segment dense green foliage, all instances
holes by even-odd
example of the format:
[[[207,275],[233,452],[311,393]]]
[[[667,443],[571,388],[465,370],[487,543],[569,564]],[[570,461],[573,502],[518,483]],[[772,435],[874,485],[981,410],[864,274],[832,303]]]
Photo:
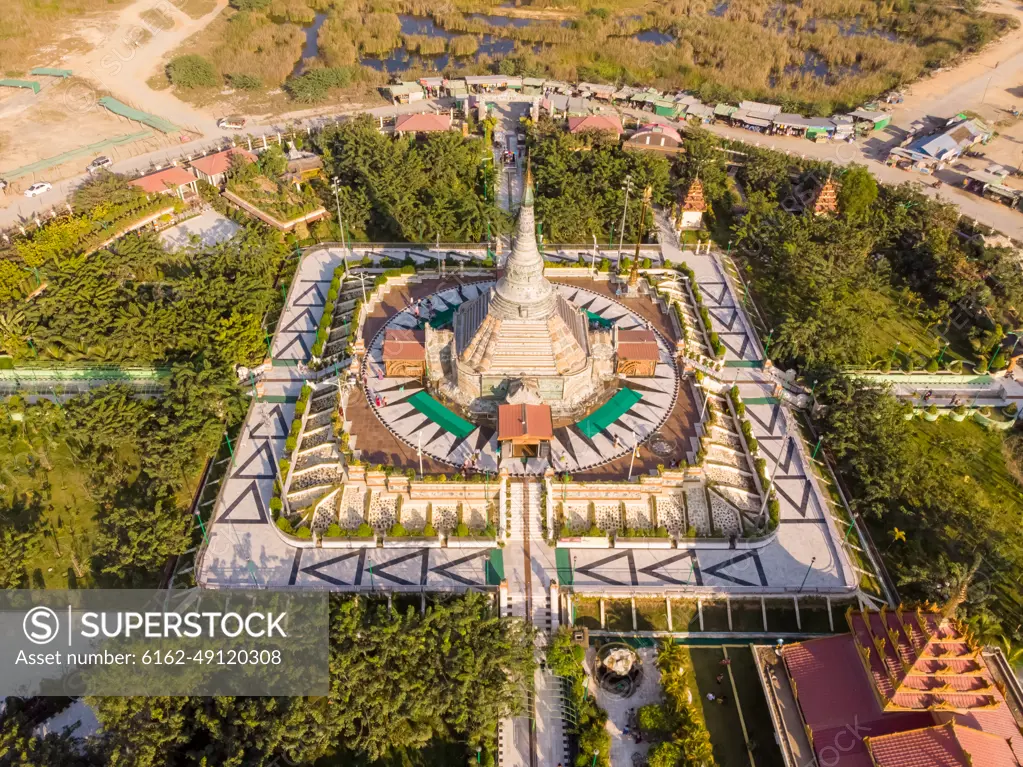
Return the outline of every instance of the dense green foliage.
[[[252,225],[225,243],[167,254],[155,235],[129,235],[90,256],[82,255],[80,240],[63,237],[69,222],[95,220],[114,203],[102,202],[77,218],[60,219],[43,227],[32,239],[18,242],[15,260],[3,261],[17,269],[5,283],[6,272],[0,272],[0,349],[19,360],[114,362],[132,364],[158,364],[191,359],[198,355],[218,364],[255,363],[263,354],[262,318],[276,295],[272,285],[287,252],[278,234]],[[34,275],[17,268],[18,257],[35,267],[46,286],[32,301],[24,301],[25,290],[34,287]]]
[[[453,132],[433,134],[421,142],[408,137],[395,139],[379,132],[372,117],[365,115],[320,134],[318,141],[325,158],[326,176],[340,178],[340,205],[346,229],[358,238],[369,237],[386,240],[433,241],[436,237],[449,242],[480,242],[486,238],[488,220],[492,234],[499,232],[505,217],[492,200],[484,197],[484,157],[489,157],[490,149],[475,137],[464,138]],[[332,191],[324,189],[324,203],[331,210],[335,204]]]
[[[0,407],[0,518],[4,527],[0,539],[0,586],[10,588],[45,584],[39,561],[61,563],[70,574],[76,561],[87,580],[82,585],[146,585],[154,582],[168,558],[186,549],[188,541],[188,505],[193,484],[207,455],[215,451],[225,425],[238,421],[245,410],[240,391],[230,369],[201,361],[175,366],[165,398],[137,399],[127,387],[107,386],[57,405],[45,399],[32,406],[13,396]],[[46,560],[34,559],[45,552]]]
[[[625,242],[634,244],[638,231],[642,196],[645,189],[651,188],[653,203],[662,204],[671,201],[670,162],[664,157],[648,152],[631,152],[621,149],[618,138],[611,133],[592,132],[586,135],[567,134],[561,125],[545,117],[530,132],[530,155],[536,188],[536,217],[542,224],[545,241],[564,243],[590,243],[595,235],[602,246],[609,242],[614,227],[613,243],[617,246],[621,236],[621,224],[625,201],[625,178],[631,175],[632,185],[625,225]],[[652,211],[648,208],[644,231],[648,235],[652,227]]]
[[[853,506],[864,515],[903,600],[909,603],[921,599],[944,600],[977,553],[984,563],[971,589],[966,607],[970,616],[991,614],[1001,625],[1000,631],[1015,642],[1021,638],[1019,627],[1023,619],[1023,604],[1016,579],[1023,570],[1023,549],[1018,536],[1019,515],[1023,512],[1023,495],[1006,466],[1001,432],[990,432],[972,422],[955,423],[946,417],[933,424],[903,419],[908,408],[885,390],[844,376],[828,376],[815,389],[825,408],[818,424],[825,434],[825,446],[850,486]],[[896,527],[905,533],[905,541],[892,536]]]
[[[167,66],[168,77],[173,84],[179,87],[190,89],[197,88],[214,87],[219,84],[219,78],[211,63],[202,56],[195,54],[188,54],[173,59]]]
[[[332,89],[346,87],[353,81],[353,71],[346,66],[314,69],[288,81],[286,87],[290,95],[299,102],[313,103],[324,100]]]
[[[606,728],[607,714],[596,702],[593,696],[588,694],[586,688],[586,676],[583,666],[585,652],[583,648],[572,641],[572,631],[567,627],[562,627],[553,637],[547,652],[546,662],[555,675],[570,680],[569,693],[573,707],[577,713],[578,719],[572,733],[577,740],[577,752],[576,767],[590,767],[594,762],[601,767],[610,767],[610,734]]]
[[[734,229],[734,238],[767,323],[774,329],[771,355],[788,365],[811,367],[841,363],[883,367],[894,362],[922,367],[939,355],[939,332],[948,328],[954,312],[967,326],[954,340],[957,353],[978,359],[1002,339],[1000,322],[1010,323],[1023,302],[1023,278],[1009,249],[995,248],[960,237],[958,208],[929,198],[909,185],[878,187],[863,169],[852,167],[839,178],[841,210],[838,216],[787,213],[780,204],[800,185],[812,192],[830,170],[816,169],[817,181],[791,159],[778,153],[744,147],[748,159],[739,174],[748,194],[748,213]]]
[[[686,677],[687,651],[680,645],[669,642],[660,644],[658,651],[657,666],[660,673],[664,699],[662,703],[644,706],[637,712],[641,731],[658,741],[649,751],[649,763],[651,767],[687,767],[691,765],[701,765],[711,767],[715,764],[709,734],[696,707],[688,699],[689,690]]]
[[[498,719],[522,712],[523,688],[533,676],[532,634],[520,620],[496,618],[491,596],[473,592],[428,608],[424,616],[411,608],[404,614],[388,613],[386,605],[356,597],[335,597],[332,602],[330,692],[325,698],[158,697],[90,698],[104,730],[81,759],[68,761],[60,743],[32,741],[14,716],[6,718],[0,731],[0,765],[23,765],[19,752],[33,753],[37,767],[92,765],[110,767],[156,767],[169,764],[250,767],[282,763],[308,765],[321,758],[331,764],[385,767],[419,764],[418,754],[438,743],[463,743],[458,761],[436,762],[451,767],[476,763],[476,746],[482,746],[481,764],[493,765]]]

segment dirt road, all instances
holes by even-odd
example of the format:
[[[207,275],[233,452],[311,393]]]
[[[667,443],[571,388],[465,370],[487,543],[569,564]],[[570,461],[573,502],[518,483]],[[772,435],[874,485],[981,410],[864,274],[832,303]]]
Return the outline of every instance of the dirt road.
[[[169,90],[153,91],[146,82],[161,66],[167,54],[209,24],[228,5],[228,0],[217,0],[214,10],[201,18],[193,19],[176,7],[172,0],[139,0],[105,20],[101,26],[88,35],[93,46],[89,52],[66,55],[59,65],[92,82],[97,90],[108,92],[120,100],[139,109],[168,119],[179,126],[204,135],[220,135],[214,117],[179,100]],[[65,103],[70,111],[79,112],[102,108],[95,104],[95,93],[80,87],[67,89]],[[163,29],[146,23],[141,17],[141,13],[154,8],[164,12],[173,22],[171,29]]]

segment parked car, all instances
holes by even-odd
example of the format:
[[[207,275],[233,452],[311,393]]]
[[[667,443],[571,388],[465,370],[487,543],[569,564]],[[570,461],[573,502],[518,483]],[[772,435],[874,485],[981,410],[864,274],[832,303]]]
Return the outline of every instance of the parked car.
[[[245,118],[238,116],[229,116],[220,119],[217,124],[220,129],[225,130],[239,130],[245,127],[246,122]]]
[[[44,194],[52,189],[52,185],[48,182],[39,182],[32,185],[25,191],[24,195],[29,198],[32,198]]]
[[[87,172],[92,173],[101,169],[107,168],[112,165],[112,160],[105,156],[101,156],[94,159],[87,167]]]

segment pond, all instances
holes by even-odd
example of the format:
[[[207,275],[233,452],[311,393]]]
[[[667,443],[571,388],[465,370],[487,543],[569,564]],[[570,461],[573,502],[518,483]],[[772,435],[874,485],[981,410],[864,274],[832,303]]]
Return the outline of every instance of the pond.
[[[638,32],[632,38],[640,42],[652,43],[655,45],[667,45],[675,42],[675,38],[671,34],[653,29],[649,29]]]
[[[727,10],[729,6],[728,0],[723,1],[725,2],[720,2],[707,12],[712,16],[715,17],[723,17]]]
[[[508,27],[523,28],[543,22],[533,19],[481,13],[466,14],[466,18],[471,21],[476,21],[486,23],[498,27]],[[573,25],[571,20],[560,21],[560,27],[569,28]]]
[[[324,12],[317,12],[312,23],[303,27],[303,32],[305,36],[301,57],[296,64],[291,76],[299,76],[303,73],[305,59],[309,59],[315,57],[318,52],[318,33],[329,15]]]

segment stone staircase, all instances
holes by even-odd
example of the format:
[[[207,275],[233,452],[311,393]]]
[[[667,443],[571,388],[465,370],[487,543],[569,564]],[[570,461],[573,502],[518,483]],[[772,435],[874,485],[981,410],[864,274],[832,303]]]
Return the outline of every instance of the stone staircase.
[[[519,320],[502,320],[497,335],[497,343],[493,345],[493,355],[490,362],[490,368],[505,370],[519,370],[525,375],[536,375],[553,376],[558,374],[558,368],[551,341],[546,324],[542,322]]]

